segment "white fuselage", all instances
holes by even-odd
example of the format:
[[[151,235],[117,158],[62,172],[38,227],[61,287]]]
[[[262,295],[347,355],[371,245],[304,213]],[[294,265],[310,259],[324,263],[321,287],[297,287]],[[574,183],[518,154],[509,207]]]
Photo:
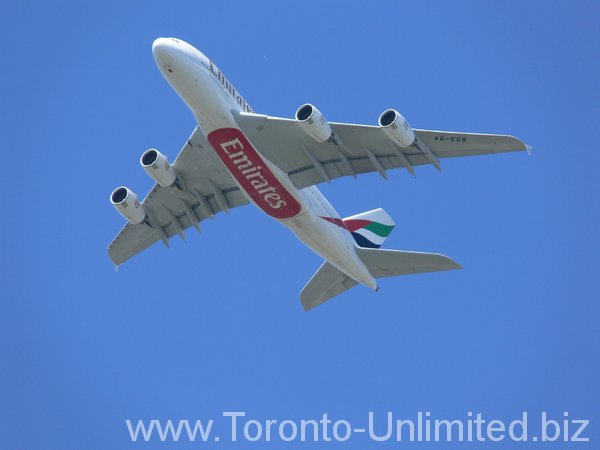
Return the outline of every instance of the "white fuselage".
[[[180,40],[171,38],[158,38],[153,45],[153,52],[156,62],[164,77],[192,111],[200,128],[224,165],[249,201],[270,216],[292,230],[299,239],[315,252],[348,276],[372,289],[377,289],[377,282],[356,254],[354,239],[333,207],[315,186],[297,190],[288,175],[261,155],[240,129],[235,120],[235,114],[239,112],[253,113],[250,106],[216,66],[202,53],[190,45]]]

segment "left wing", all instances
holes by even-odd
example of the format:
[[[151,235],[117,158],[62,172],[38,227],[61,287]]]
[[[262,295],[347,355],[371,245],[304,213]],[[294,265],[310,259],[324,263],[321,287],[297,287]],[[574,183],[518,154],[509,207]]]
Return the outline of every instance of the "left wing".
[[[411,147],[403,148],[391,143],[381,129],[375,126],[328,122],[336,139],[320,143],[308,136],[295,120],[248,113],[237,113],[236,120],[241,129],[263,155],[287,173],[298,188],[303,188],[336,178],[370,172],[378,172],[387,179],[386,170],[403,167],[414,174],[413,166],[432,163],[439,168],[438,158],[478,155],[529,149],[523,142],[513,136],[425,130],[414,129],[417,139]]]
[[[184,238],[184,230],[194,225],[198,229],[201,221],[223,211],[248,203],[231,176],[224,168],[200,130],[196,128],[173,163],[180,187],[171,186],[166,188],[156,184],[143,201],[148,221],[137,224],[127,223],[110,244],[108,248],[109,255],[115,265],[119,265],[159,240],[163,241],[168,247],[168,239],[177,234]]]

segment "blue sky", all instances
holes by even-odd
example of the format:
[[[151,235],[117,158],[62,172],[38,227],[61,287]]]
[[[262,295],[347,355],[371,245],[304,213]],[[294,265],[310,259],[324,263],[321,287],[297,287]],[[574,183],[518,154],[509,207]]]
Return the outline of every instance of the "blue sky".
[[[599,134],[600,8],[598,2],[350,2],[271,2],[4,2],[0,8],[0,23],[4,39],[0,54],[0,134],[5,162],[0,184],[4,203],[0,228],[0,449],[167,448],[159,442],[131,443],[124,420],[219,418],[222,411],[240,410],[257,419],[318,418],[324,413],[365,425],[368,411],[413,419],[420,410],[441,418],[465,418],[468,411],[511,421],[525,411],[536,417],[541,411],[591,420],[586,436],[598,441],[599,362],[598,243]],[[394,106],[417,128],[514,134],[534,147],[533,155],[513,154],[443,161],[443,172],[419,166],[416,178],[395,170],[387,183],[376,174],[331,183],[322,189],[343,216],[383,206],[398,224],[386,247],[446,253],[462,264],[465,270],[383,280],[377,295],[360,286],[308,314],[301,309],[297,293],[322,261],[285,229],[252,207],[240,208],[205,224],[202,235],[189,231],[187,244],[173,238],[171,251],[157,245],[128,262],[115,274],[105,249],[123,222],[107,201],[112,189],[123,182],[142,195],[153,185],[138,165],[139,154],[151,146],[174,158],[194,127],[194,118],[158,72],[150,52],[153,39],[160,36],[176,36],[190,42],[214,60],[257,112],[290,117],[301,103],[313,101],[330,120],[373,124],[382,110]],[[344,445],[348,448],[368,448],[374,443],[357,435]],[[199,443],[178,443],[176,448],[199,447]],[[287,448],[309,447],[296,441]],[[240,441],[233,448],[253,447]]]

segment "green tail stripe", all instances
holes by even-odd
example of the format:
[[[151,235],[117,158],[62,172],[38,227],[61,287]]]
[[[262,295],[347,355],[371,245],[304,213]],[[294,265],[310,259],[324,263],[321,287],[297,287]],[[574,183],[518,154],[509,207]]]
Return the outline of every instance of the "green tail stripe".
[[[380,223],[374,222],[372,222],[364,227],[362,227],[372,232],[377,235],[382,237],[386,237],[390,234],[394,227],[393,225],[385,225]]]

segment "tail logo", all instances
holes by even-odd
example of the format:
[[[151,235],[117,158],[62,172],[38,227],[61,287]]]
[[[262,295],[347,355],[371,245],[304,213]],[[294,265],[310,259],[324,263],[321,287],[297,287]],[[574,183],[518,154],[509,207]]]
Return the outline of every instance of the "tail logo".
[[[376,248],[380,248],[384,241],[394,228],[394,225],[388,225],[383,223],[362,219],[344,219],[343,221],[346,227],[352,234],[355,240],[360,247]]]
[[[352,235],[358,246],[369,248],[380,248],[384,241],[390,234],[395,226],[394,222],[384,209],[378,208],[373,210],[354,215],[343,219],[327,217],[320,217],[323,219],[348,230]]]

